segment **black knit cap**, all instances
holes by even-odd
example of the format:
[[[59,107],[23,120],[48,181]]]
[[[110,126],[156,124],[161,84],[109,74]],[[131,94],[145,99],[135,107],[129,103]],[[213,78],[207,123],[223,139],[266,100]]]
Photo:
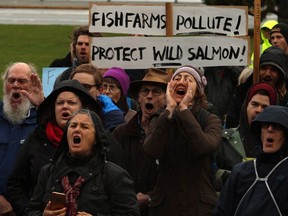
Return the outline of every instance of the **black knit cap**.
[[[287,57],[283,51],[280,48],[272,46],[268,48],[262,53],[262,54],[260,58],[260,67],[267,65],[271,65],[276,67],[282,74],[285,80],[287,80],[287,72],[288,74],[287,65]]]
[[[272,36],[273,33],[277,32],[282,34],[285,39],[287,44],[288,44],[288,25],[283,23],[279,23],[275,25],[272,29],[270,35]]]

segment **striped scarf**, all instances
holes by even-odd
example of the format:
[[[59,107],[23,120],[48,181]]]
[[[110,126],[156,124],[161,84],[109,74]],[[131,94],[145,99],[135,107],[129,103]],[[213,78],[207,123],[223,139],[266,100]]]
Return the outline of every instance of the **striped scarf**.
[[[62,178],[62,185],[64,189],[64,193],[66,194],[66,203],[67,211],[66,215],[71,216],[76,216],[78,211],[77,208],[77,198],[80,194],[80,189],[83,184],[85,181],[83,177],[79,176],[73,185],[70,184],[68,176],[67,175]]]

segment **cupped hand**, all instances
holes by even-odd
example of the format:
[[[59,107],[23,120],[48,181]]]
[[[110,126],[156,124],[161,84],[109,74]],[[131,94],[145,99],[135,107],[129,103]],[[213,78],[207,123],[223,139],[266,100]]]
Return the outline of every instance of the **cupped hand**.
[[[31,89],[28,90],[30,91],[22,90],[21,89],[21,93],[27,97],[33,106],[37,107],[43,102],[44,98],[44,94],[42,84],[40,79],[38,75],[36,74],[31,74],[30,78],[31,80]]]
[[[168,81],[166,92],[166,101],[167,105],[166,109],[167,109],[171,112],[169,113],[173,113],[175,108],[177,107],[177,103],[174,99],[174,97],[173,97],[175,93],[176,81],[172,80],[169,83]]]
[[[187,109],[193,102],[196,94],[195,90],[192,89],[192,85],[189,81],[188,83],[188,87],[186,93],[184,97],[180,103],[179,106],[179,110],[181,111]]]

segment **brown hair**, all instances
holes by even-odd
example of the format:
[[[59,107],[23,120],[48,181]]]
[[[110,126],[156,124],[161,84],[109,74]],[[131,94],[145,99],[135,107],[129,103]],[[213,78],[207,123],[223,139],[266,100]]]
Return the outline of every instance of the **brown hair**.
[[[101,70],[93,65],[88,63],[86,64],[82,64],[76,67],[74,71],[71,73],[70,78],[71,79],[73,78],[76,73],[84,73],[91,74],[93,76],[96,87],[98,90],[101,87],[103,79],[101,74]]]
[[[90,37],[102,37],[102,34],[100,33],[90,33],[89,31],[89,27],[87,26],[79,26],[81,27],[76,27],[74,28],[71,36],[70,35],[72,45],[73,47],[73,52],[74,52],[73,54],[75,55],[75,50],[78,39],[79,36],[82,35],[86,35]]]

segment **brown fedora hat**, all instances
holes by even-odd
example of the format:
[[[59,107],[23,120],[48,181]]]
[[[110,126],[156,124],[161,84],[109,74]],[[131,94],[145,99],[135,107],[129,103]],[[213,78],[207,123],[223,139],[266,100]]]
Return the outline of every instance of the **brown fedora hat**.
[[[129,91],[132,95],[133,96],[137,96],[140,87],[146,84],[151,85],[155,85],[160,86],[165,89],[172,76],[173,75],[168,73],[164,70],[163,70],[155,68],[149,68],[146,74],[142,80],[137,80],[130,83],[130,86]]]

